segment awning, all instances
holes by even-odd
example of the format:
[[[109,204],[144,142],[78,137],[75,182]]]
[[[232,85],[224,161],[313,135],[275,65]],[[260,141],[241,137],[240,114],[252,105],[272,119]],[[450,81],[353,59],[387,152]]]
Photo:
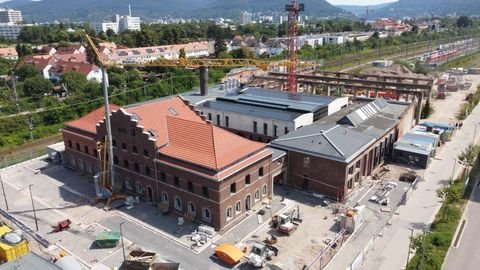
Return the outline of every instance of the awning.
[[[220,260],[230,265],[233,265],[239,262],[240,259],[244,257],[245,254],[238,248],[233,245],[229,244],[222,244],[215,248],[215,252],[217,256],[218,256]]]

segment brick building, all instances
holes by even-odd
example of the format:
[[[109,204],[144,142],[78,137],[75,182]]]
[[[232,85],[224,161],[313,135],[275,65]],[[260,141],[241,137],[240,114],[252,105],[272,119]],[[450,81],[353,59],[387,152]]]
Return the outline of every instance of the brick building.
[[[320,193],[339,200],[344,200],[355,187],[366,177],[375,172],[391,155],[394,143],[408,131],[412,126],[414,114],[414,105],[378,99],[374,101],[355,104],[321,120],[313,124],[294,131],[277,139],[270,146],[287,151],[288,180],[284,183],[293,187],[315,193]]]
[[[213,125],[179,97],[122,107],[112,106],[111,116],[115,173],[115,184],[121,183],[125,192],[138,195],[145,199],[166,207],[182,215],[187,212],[200,222],[208,224],[220,230],[230,227],[245,217],[247,211],[259,205],[272,194],[273,177],[271,173],[273,169],[279,174],[281,163],[272,164],[272,151],[264,144],[248,140]],[[79,119],[66,123],[63,134],[66,151],[65,155],[67,166],[92,175],[100,171],[101,165],[97,157],[96,142],[103,142],[106,134],[103,107]],[[277,154],[275,158],[282,160],[283,156]]]

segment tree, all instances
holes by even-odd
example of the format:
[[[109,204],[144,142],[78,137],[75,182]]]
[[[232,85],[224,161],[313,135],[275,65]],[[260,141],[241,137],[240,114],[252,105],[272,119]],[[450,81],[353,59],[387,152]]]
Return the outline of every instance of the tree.
[[[456,24],[458,28],[464,28],[468,27],[472,25],[472,20],[467,16],[461,16],[457,19]]]
[[[31,65],[23,65],[18,68],[17,69],[16,74],[19,78],[20,81],[24,81],[26,79],[34,77],[39,75],[40,73],[36,68]]]
[[[32,97],[35,99],[39,100],[40,98],[46,94],[51,92],[53,88],[53,86],[52,82],[40,76],[36,76],[36,77],[26,79],[23,84],[23,91],[25,96]]]
[[[218,59],[220,54],[221,53],[227,51],[227,47],[225,41],[222,39],[216,39],[215,42],[214,47],[215,55]]]
[[[240,48],[235,50],[233,50],[229,53],[234,57],[232,58],[240,59],[253,58],[254,56],[253,52],[250,49],[243,47]]]
[[[63,82],[67,87],[68,92],[70,93],[79,92],[83,92],[88,81],[85,76],[79,73],[72,71],[68,71],[70,72],[66,72],[63,76]]]
[[[181,48],[179,52],[179,58],[184,58],[185,60],[186,56],[186,53],[184,48]]]

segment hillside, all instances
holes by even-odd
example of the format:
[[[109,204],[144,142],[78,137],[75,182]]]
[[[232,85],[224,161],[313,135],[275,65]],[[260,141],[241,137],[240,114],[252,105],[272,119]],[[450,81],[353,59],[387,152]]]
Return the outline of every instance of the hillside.
[[[192,15],[202,17],[223,17],[238,18],[241,11],[258,12],[285,12],[285,5],[291,1],[285,0],[216,0],[215,2],[205,7],[194,12]],[[342,9],[335,7],[323,0],[302,0],[298,2],[305,3],[305,11],[301,14],[318,17],[331,16],[338,14],[345,13]]]
[[[404,17],[425,16],[429,16],[433,13],[435,15],[444,15],[456,13],[458,15],[476,15],[480,14],[480,6],[478,0],[421,0],[423,1],[415,0],[399,0],[399,1],[388,6],[380,9],[373,13],[372,14],[372,18],[377,17]]]
[[[27,21],[43,22],[56,20],[63,21],[99,21],[103,19],[110,19],[113,14],[128,14],[128,3],[132,4],[133,15],[139,16],[143,19],[151,19],[163,16],[207,18],[217,17],[238,18],[241,11],[260,12],[266,12],[271,11],[284,12],[285,4],[290,2],[286,0],[177,0],[173,1],[169,0],[87,0],[43,0],[39,1],[23,0],[11,0],[0,5],[2,7],[8,7],[22,10],[24,17]],[[344,12],[344,11],[327,3],[325,0],[303,0],[307,8],[304,14],[314,16],[330,16]]]
[[[350,12],[354,14],[356,16],[361,18],[365,17],[367,6],[351,5],[336,5],[336,7],[340,8],[348,12]],[[387,6],[391,5],[393,2],[389,3],[374,5],[370,5],[368,6],[369,10],[378,10]]]
[[[156,18],[169,15],[177,17],[182,16],[187,16],[195,10],[207,4],[214,2],[216,0],[177,0],[173,1],[169,0],[94,0],[44,0],[40,1],[20,0],[13,0],[0,4],[3,8],[6,6],[22,10],[24,17],[27,21],[32,21],[41,22],[57,20],[64,21],[98,21],[104,19],[110,19],[113,14],[128,14],[128,4],[131,3],[133,15],[142,17],[144,19]]]

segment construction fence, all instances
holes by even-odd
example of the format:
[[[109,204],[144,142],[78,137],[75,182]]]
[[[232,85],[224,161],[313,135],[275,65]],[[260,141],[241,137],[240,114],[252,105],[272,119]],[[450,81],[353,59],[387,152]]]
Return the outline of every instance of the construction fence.
[[[13,152],[7,155],[0,158],[0,169],[4,168],[27,161],[31,159],[39,157],[47,154],[47,151],[46,146],[43,146],[39,148],[33,148],[26,151],[18,152]]]
[[[341,248],[346,241],[349,235],[344,228],[329,242],[325,244],[327,245],[322,248],[318,255],[314,258],[310,264],[304,266],[302,270],[319,270],[324,269],[325,266],[332,260],[335,255]]]

